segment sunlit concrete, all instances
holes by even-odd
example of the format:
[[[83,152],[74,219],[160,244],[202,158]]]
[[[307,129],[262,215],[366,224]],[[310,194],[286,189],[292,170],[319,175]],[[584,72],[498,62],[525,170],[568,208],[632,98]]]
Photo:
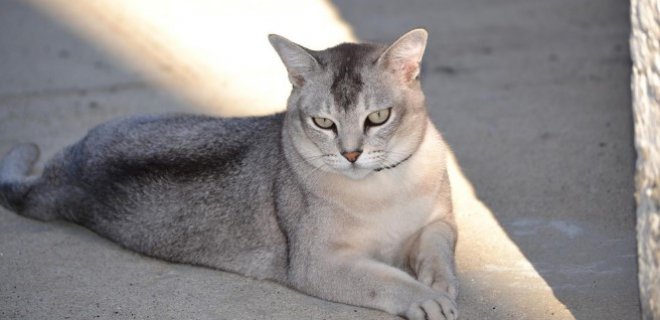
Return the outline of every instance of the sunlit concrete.
[[[104,0],[75,2],[60,0],[31,0],[34,9],[64,28],[56,38],[38,40],[58,42],[60,38],[83,37],[74,46],[90,57],[95,55],[110,67],[56,75],[72,88],[50,90],[49,84],[30,79],[18,92],[4,91],[0,97],[0,153],[18,141],[33,141],[44,147],[46,157],[83,134],[86,129],[102,121],[121,115],[178,111],[204,112],[225,115],[263,114],[282,109],[289,89],[284,69],[265,38],[268,33],[278,33],[313,49],[321,49],[339,42],[355,40],[354,31],[338,14],[337,8],[327,1],[248,1],[234,2],[208,1]],[[36,301],[45,300],[52,310],[59,305],[75,305],[71,312],[62,309],[58,314],[94,316],[81,306],[103,299],[101,314],[111,314],[123,305],[139,316],[186,317],[193,308],[202,319],[224,314],[228,318],[257,318],[268,314],[273,319],[307,318],[374,319],[385,316],[377,312],[338,305],[309,298],[271,283],[262,283],[219,272],[158,262],[129,253],[77,227],[64,224],[43,224],[17,217],[3,210],[0,216],[0,225],[6,231],[0,242],[1,276],[11,281],[0,284],[0,292],[11,292],[2,303],[17,315],[41,317],[48,315],[45,307],[35,308]],[[450,170],[460,236],[457,251],[462,290],[459,302],[464,319],[574,319],[572,314],[502,226],[490,209],[478,199],[473,187],[451,155]],[[404,23],[370,18],[370,23],[387,25],[386,37],[378,40],[391,40],[418,22],[411,20]],[[443,53],[430,47],[425,60],[434,67]],[[68,280],[84,274],[73,290]],[[369,8],[357,6],[354,11],[368,16]],[[422,2],[419,16],[432,16]],[[434,109],[430,112],[437,124],[441,117]],[[113,76],[97,84],[93,81],[108,74]],[[452,30],[429,30],[433,33],[449,34]],[[27,15],[27,23],[33,23],[39,17]],[[185,304],[176,301],[179,296],[189,297]],[[427,88],[433,97],[438,88]],[[23,45],[29,49],[32,44],[27,40]],[[157,291],[157,299],[152,296],[151,290]],[[29,59],[41,59],[37,54]]]
[[[85,1],[53,0],[30,0],[36,6],[91,42],[111,52],[125,63],[144,72],[146,76],[166,86],[171,90],[190,99],[206,112],[228,116],[266,114],[282,109],[290,89],[279,59],[266,40],[267,34],[276,33],[315,48],[324,48],[338,43],[355,39],[349,27],[338,15],[335,9],[328,1],[311,0],[262,1],[258,0],[224,1],[195,0],[187,1],[165,0],[107,0]]]

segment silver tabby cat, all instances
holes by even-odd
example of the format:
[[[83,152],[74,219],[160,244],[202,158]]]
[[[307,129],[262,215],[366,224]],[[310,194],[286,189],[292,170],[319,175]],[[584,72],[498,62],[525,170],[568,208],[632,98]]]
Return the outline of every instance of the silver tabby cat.
[[[0,164],[0,204],[18,213],[39,220],[62,219],[78,223],[137,252],[171,261],[201,265],[238,273],[258,279],[270,279],[323,299],[382,310],[411,319],[456,319],[457,280],[454,269],[454,251],[456,236],[445,157],[447,146],[428,117],[418,76],[427,38],[426,30],[415,29],[388,46],[346,43],[321,51],[309,50],[275,34],[268,38],[283,61],[293,87],[286,112],[266,117],[221,118],[193,115],[173,115],[126,118],[105,123],[91,130],[82,140],[58,153],[45,167],[41,176],[27,176],[38,157],[38,149],[32,144],[19,145],[10,150]]]

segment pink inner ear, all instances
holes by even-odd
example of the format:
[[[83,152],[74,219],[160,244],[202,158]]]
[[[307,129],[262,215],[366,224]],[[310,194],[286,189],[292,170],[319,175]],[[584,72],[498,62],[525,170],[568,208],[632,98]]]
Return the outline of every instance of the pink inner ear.
[[[410,82],[416,78],[419,73],[419,63],[411,59],[407,59],[395,57],[389,57],[389,59],[385,60],[387,70],[388,70],[403,82]]]
[[[404,78],[405,81],[409,81],[414,80],[414,79],[417,75],[418,71],[418,64],[413,62],[414,63],[404,63],[402,66],[402,71]]]
[[[405,62],[399,61],[398,63],[394,62],[395,65],[391,69],[394,74],[398,76],[401,80],[405,82],[409,82],[415,79],[418,73],[418,63],[407,61],[409,62]]]
[[[298,86],[299,87],[303,86],[305,82],[305,81],[303,77],[304,76],[292,74],[291,73],[290,78],[294,85]]]

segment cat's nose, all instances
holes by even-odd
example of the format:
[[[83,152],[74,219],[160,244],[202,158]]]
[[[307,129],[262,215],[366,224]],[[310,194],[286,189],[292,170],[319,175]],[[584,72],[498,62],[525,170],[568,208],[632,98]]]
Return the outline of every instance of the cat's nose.
[[[343,152],[342,155],[343,156],[350,162],[353,163],[356,161],[357,161],[358,157],[361,155],[362,151],[352,151],[350,152]]]

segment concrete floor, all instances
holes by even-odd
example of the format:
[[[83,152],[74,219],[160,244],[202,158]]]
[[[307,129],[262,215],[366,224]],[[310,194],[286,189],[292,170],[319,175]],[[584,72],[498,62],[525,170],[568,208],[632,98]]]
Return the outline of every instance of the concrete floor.
[[[528,263],[535,276],[548,285],[550,301],[525,284],[524,269],[505,269],[486,263],[466,249],[458,253],[463,292],[458,302],[464,319],[639,319],[634,226],[632,125],[630,109],[628,34],[628,3],[616,0],[438,1],[383,1],[369,5],[362,1],[334,0],[334,4],[362,40],[389,41],[415,26],[425,26],[431,33],[423,74],[430,114],[451,145],[465,173],[511,243],[521,251],[523,258],[511,265]],[[182,319],[395,319],[381,312],[318,300],[269,282],[261,282],[209,269],[166,263],[131,253],[78,226],[65,223],[40,223],[0,210],[0,319]],[[32,141],[38,143],[46,157],[81,137],[89,127],[117,116],[176,111],[200,112],[175,93],[148,82],[143,75],[28,5],[16,0],[0,0],[0,153],[16,142]],[[491,242],[491,233],[469,234],[463,243]]]

